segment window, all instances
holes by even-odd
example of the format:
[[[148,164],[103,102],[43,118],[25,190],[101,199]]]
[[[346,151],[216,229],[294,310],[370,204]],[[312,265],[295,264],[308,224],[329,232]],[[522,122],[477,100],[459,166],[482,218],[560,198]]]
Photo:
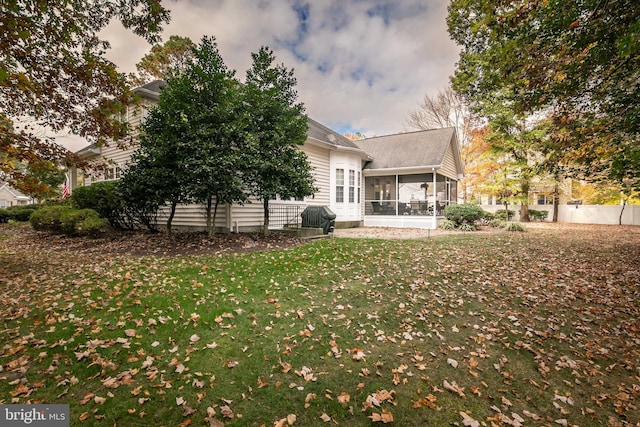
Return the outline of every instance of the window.
[[[542,194],[540,194],[539,196],[538,194],[538,199],[537,204],[540,205],[546,205],[547,203],[547,199],[546,195]]]
[[[359,170],[357,173],[357,203],[360,203],[361,199],[361,173]]]
[[[344,169],[336,169],[336,202],[340,203],[344,202]]]
[[[353,170],[349,170],[349,203],[354,203],[355,201],[355,171]]]
[[[105,169],[104,172],[103,176],[105,181],[116,180],[121,178],[122,176],[122,169],[118,166],[113,166]]]

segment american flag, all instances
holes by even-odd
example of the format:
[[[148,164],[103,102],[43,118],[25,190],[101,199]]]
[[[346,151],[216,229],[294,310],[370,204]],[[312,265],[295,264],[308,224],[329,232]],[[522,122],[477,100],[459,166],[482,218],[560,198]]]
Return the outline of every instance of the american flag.
[[[67,178],[65,181],[63,188],[62,195],[62,199],[65,199],[69,197],[70,195],[69,187]]]

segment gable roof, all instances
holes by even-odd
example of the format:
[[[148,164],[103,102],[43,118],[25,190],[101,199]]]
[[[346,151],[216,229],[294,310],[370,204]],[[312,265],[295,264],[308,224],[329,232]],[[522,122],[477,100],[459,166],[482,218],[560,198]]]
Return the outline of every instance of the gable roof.
[[[411,132],[370,138],[356,141],[361,148],[368,153],[373,160],[365,166],[365,169],[380,169],[425,168],[441,168],[448,150],[451,146],[460,172],[462,167],[459,161],[458,149],[455,128],[446,128]]]

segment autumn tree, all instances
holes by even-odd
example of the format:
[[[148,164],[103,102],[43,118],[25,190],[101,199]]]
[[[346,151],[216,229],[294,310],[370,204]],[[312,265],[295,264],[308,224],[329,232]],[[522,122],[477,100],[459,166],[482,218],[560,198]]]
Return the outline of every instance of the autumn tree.
[[[158,79],[163,80],[167,80],[172,74],[184,72],[191,63],[194,58],[194,51],[197,46],[190,38],[174,35],[162,44],[155,44],[151,49],[136,65],[137,73],[129,75],[132,85],[139,86]]]
[[[478,121],[475,116],[468,107],[463,97],[457,94],[450,85],[439,91],[435,96],[425,95],[418,108],[410,112],[406,122],[408,126],[414,129],[425,130],[440,128],[452,127],[456,129],[462,162],[465,169],[473,161],[474,152],[471,147],[471,133],[474,127],[478,125]],[[461,180],[463,200],[467,202],[467,187],[466,180]]]
[[[279,197],[283,199],[300,198],[311,195],[316,191],[310,165],[307,156],[298,148],[306,142],[307,122],[303,104],[297,102],[296,81],[292,71],[283,65],[274,64],[275,56],[269,48],[263,47],[256,53],[252,53],[253,65],[247,72],[246,81],[243,87],[243,104],[248,112],[249,120],[247,127],[247,132],[251,141],[251,157],[253,161],[250,169],[249,182],[252,193],[263,203],[264,233],[268,233],[269,221],[269,201]]]
[[[456,88],[465,87],[465,95],[475,103],[489,102],[493,94],[502,89],[510,92],[510,108],[516,114],[549,115],[553,118],[554,147],[562,161],[574,175],[585,175],[592,179],[623,179],[639,187],[640,167],[637,156],[627,152],[636,148],[640,131],[640,107],[637,100],[640,95],[640,57],[639,28],[640,3],[632,0],[609,2],[598,0],[573,1],[561,0],[520,2],[488,0],[453,0],[449,7],[448,24],[450,35],[462,48],[454,82]],[[624,178],[619,177],[617,165],[624,165]]]
[[[111,139],[118,140],[126,134],[126,127],[114,119],[115,113],[121,111],[130,98],[126,80],[104,56],[110,44],[100,38],[100,31],[113,19],[117,19],[127,28],[151,42],[158,41],[162,23],[169,22],[169,12],[156,0],[82,1],[4,0],[0,5],[0,111],[0,179],[9,181],[12,186],[29,194],[34,187],[47,185],[34,178],[53,163],[63,166],[67,163],[79,160],[49,137],[41,135],[44,128],[53,134],[64,130],[98,143]],[[26,174],[24,167],[31,172]]]

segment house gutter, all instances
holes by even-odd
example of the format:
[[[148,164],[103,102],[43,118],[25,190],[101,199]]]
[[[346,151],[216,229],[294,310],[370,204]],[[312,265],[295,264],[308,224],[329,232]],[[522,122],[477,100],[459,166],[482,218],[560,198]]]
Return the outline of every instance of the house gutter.
[[[363,172],[366,175],[376,175],[382,173],[388,174],[401,173],[420,172],[424,172],[435,171],[441,168],[441,165],[427,165],[423,166],[416,166],[404,167],[388,168],[364,169]]]
[[[317,145],[338,151],[351,152],[355,154],[359,154],[363,159],[372,160],[371,156],[370,156],[363,150],[359,148],[351,147],[346,147],[338,145],[311,137],[307,137],[307,140]]]
[[[153,100],[159,100],[160,93],[143,88],[136,88],[135,90],[134,88],[134,93],[139,94],[143,94],[152,99]]]

